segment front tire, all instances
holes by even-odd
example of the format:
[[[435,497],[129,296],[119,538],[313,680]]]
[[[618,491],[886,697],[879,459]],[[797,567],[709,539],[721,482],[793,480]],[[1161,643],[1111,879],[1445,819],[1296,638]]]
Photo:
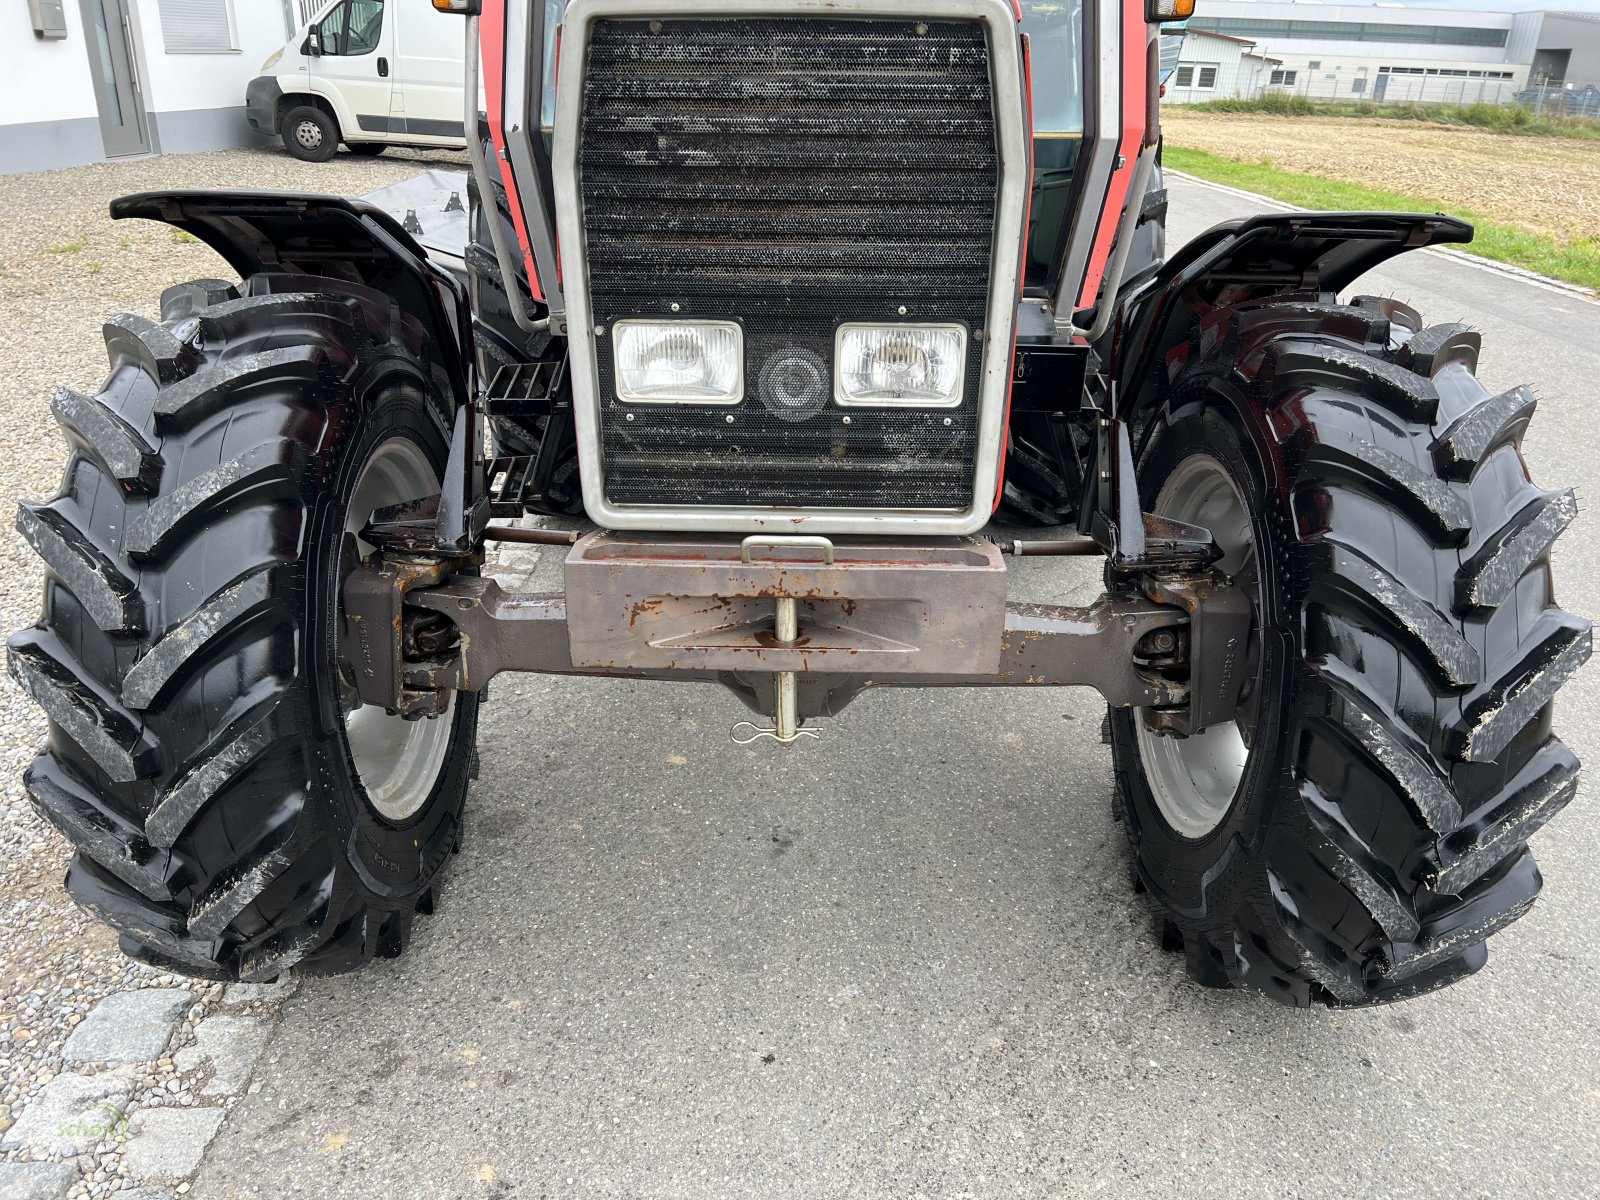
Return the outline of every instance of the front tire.
[[[320,108],[303,104],[290,109],[283,116],[281,137],[286,150],[295,157],[306,162],[322,163],[332,159],[339,145],[340,135],[337,123],[331,114]]]
[[[1399,999],[1450,984],[1484,965],[1487,937],[1528,911],[1542,883],[1526,840],[1575,795],[1578,761],[1550,730],[1553,695],[1590,654],[1590,625],[1554,606],[1548,550],[1576,512],[1571,492],[1544,492],[1530,483],[1519,445],[1534,403],[1526,388],[1494,397],[1475,378],[1479,338],[1459,325],[1425,329],[1403,305],[1314,297],[1242,305],[1215,313],[1169,364],[1171,383],[1143,438],[1138,470],[1145,507],[1160,512],[1181,489],[1173,484],[1200,462],[1236,487],[1254,552],[1248,580],[1258,598],[1253,687],[1242,706],[1243,755],[1190,755],[1191,777],[1175,767],[1172,747],[1145,730],[1141,713],[1111,712],[1118,807],[1132,845],[1138,882],[1157,901],[1162,944],[1185,952],[1189,973],[1203,985],[1251,987],[1290,1005],[1354,1005]],[[1206,514],[1178,509],[1169,514],[1194,521]]]
[[[387,298],[335,281],[296,276],[252,278],[244,296],[213,280],[168,290],[161,324],[122,314],[105,326],[112,374],[97,397],[59,390],[54,407],[72,448],[61,493],[46,505],[22,505],[18,526],[49,567],[42,620],[10,640],[10,671],[50,717],[47,743],[24,777],[35,806],[75,847],[65,886],[79,904],[120,931],[124,952],[167,969],[207,978],[269,980],[295,964],[312,973],[342,972],[403,949],[415,911],[430,911],[439,874],[457,843],[476,727],[477,697],[460,695],[405,779],[372,768],[384,753],[355,736],[356,709],[339,677],[335,652],[348,531],[364,526],[368,508],[434,487],[448,452],[443,381],[428,364],[420,326],[393,315]]]

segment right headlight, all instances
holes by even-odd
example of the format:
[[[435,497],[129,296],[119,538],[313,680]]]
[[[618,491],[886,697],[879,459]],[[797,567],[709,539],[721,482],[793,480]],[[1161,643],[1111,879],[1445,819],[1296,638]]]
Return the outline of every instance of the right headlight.
[[[967,330],[956,324],[923,325],[850,323],[838,327],[835,350],[837,403],[846,406],[953,408],[961,405],[966,367]]]
[[[261,65],[260,72],[263,75],[270,71],[283,59],[284,49],[281,48],[270,55],[266,61]]]

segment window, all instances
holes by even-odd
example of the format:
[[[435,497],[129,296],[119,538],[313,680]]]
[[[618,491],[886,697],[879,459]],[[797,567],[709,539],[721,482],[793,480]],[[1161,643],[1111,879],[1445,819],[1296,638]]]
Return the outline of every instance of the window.
[[[1202,65],[1199,70],[1197,88],[1206,90],[1215,89],[1218,67],[1213,65]]]
[[[1182,64],[1177,69],[1174,84],[1180,88],[1195,88],[1203,90],[1213,90],[1216,84],[1219,67],[1215,64]]]
[[[166,53],[232,53],[238,50],[229,0],[157,0]]]
[[[1193,86],[1193,65],[1180,65],[1177,69],[1174,86],[1182,88],[1188,88]]]
[[[1312,71],[1316,71],[1321,69],[1322,64],[1320,60],[1313,60],[1308,63],[1308,69]]]
[[[1364,94],[1366,87],[1367,81],[1366,77],[1362,76],[1353,80],[1352,85],[1352,92],[1356,94]]]
[[[1297,76],[1297,70],[1272,70],[1269,83],[1275,86],[1282,86],[1291,87],[1295,85]]]
[[[373,53],[378,47],[381,36],[384,12],[383,0],[346,0],[343,4],[325,17],[318,27],[323,54],[329,56],[358,56]]]

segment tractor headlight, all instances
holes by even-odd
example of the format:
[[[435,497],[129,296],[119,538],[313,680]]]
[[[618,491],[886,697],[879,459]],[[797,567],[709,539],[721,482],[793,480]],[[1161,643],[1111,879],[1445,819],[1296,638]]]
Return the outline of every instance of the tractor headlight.
[[[731,405],[740,403],[744,395],[742,328],[734,322],[655,322],[620,321],[614,325],[614,356],[617,396],[623,403],[665,403]]]
[[[879,325],[856,323],[841,326],[836,335],[836,399],[840,405],[951,408],[961,405],[966,364],[967,329],[959,325]]]

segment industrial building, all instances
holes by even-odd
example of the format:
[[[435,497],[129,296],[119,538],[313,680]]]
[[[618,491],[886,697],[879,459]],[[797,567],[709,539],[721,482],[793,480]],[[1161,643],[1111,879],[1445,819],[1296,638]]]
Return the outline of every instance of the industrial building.
[[[1192,33],[1226,36],[1250,43],[1250,55],[1278,60],[1255,89],[1252,63],[1242,61],[1236,70],[1217,63],[1214,95],[1251,97],[1276,90],[1324,100],[1366,100],[1381,103],[1509,103],[1533,83],[1553,82],[1562,87],[1600,83],[1600,16],[1561,12],[1478,12],[1459,9],[1275,2],[1268,0],[1205,0],[1188,26]],[[1179,62],[1197,69],[1215,63],[1219,47],[1212,39],[1191,37]],[[1181,98],[1169,86],[1169,98],[1180,103],[1209,98],[1190,87]]]

